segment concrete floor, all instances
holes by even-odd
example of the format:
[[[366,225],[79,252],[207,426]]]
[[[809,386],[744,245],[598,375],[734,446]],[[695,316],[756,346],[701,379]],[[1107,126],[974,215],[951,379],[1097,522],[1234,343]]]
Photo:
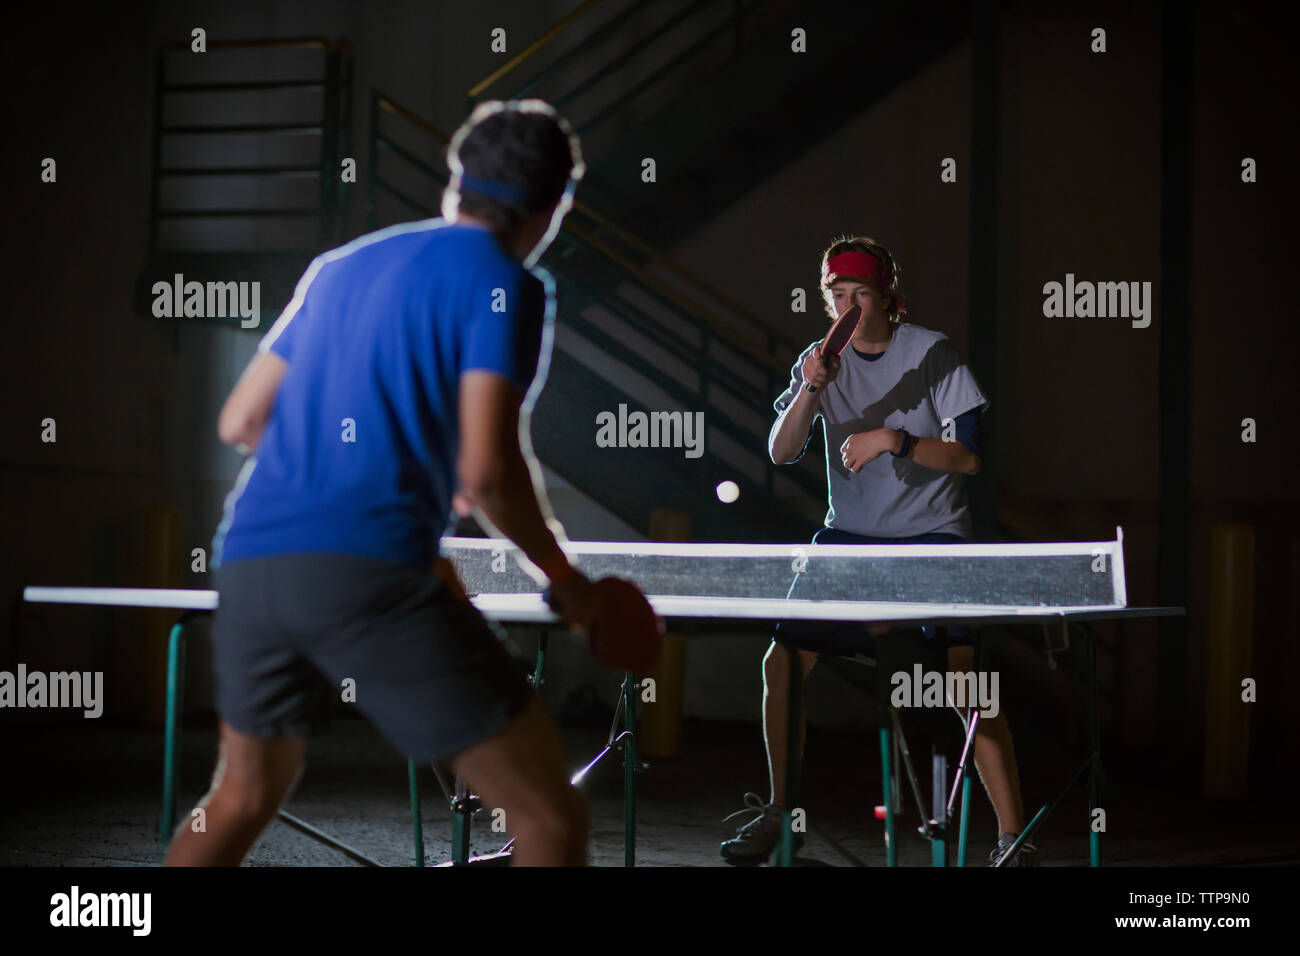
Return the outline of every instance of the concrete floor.
[[[105,727],[9,726],[0,735],[0,765],[6,769],[0,795],[0,865],[151,866],[162,859],[157,835],[162,747],[161,732]],[[1225,803],[1159,791],[1129,779],[1112,781],[1106,798],[1109,817],[1105,845],[1106,862],[1122,866],[1300,864],[1300,833],[1288,799]],[[745,790],[766,791],[761,743],[756,726],[690,722],[680,758],[653,761],[639,780],[637,863],[648,866],[724,866],[717,847],[734,829],[721,818],[742,807]],[[306,774],[289,807],[291,812],[386,865],[410,865],[413,859],[405,764],[363,720],[336,717],[331,734],[312,742]],[[810,831],[799,862],[814,866],[883,865],[882,824],[871,815],[881,789],[875,736],[811,731],[803,802]],[[591,863],[604,866],[622,865],[622,767],[616,754],[591,774],[585,788],[592,808]],[[1039,842],[1045,866],[1081,866],[1087,863],[1086,795],[1080,788],[1056,810]],[[252,866],[349,866],[354,862],[279,822],[271,826],[246,861]],[[215,728],[194,720],[184,735],[182,813],[202,794],[213,767]],[[450,815],[431,772],[422,775],[427,863],[446,859],[450,850]],[[1070,774],[1066,761],[1021,758],[1036,770],[1025,779],[1026,801],[1036,809]],[[976,789],[970,864],[981,865],[994,841],[994,819],[982,790]],[[911,807],[899,822],[900,864],[921,866],[929,864],[929,845],[916,835],[917,816]],[[566,742],[576,768],[598,751],[606,734],[596,729],[566,729]],[[477,823],[473,852],[491,852],[504,840]],[[1017,740],[1022,754],[1047,753],[1034,739]]]

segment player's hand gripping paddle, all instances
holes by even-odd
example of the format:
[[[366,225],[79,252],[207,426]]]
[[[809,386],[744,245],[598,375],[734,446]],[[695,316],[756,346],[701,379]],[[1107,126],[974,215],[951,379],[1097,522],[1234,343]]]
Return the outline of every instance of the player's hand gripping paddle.
[[[838,356],[844,351],[852,337],[861,319],[862,313],[860,306],[853,305],[835,320],[821,348],[821,355],[824,361],[828,355]],[[816,392],[816,386],[811,386],[805,383],[805,388],[810,392]]]
[[[641,673],[654,664],[659,656],[664,626],[640,589],[629,582],[613,577],[604,577],[592,584],[592,604],[584,619],[569,619],[587,633],[590,648],[595,656],[607,666],[617,671]],[[555,600],[549,587],[544,594],[545,601],[560,614],[567,616]]]
[[[597,613],[590,623],[589,645],[596,657],[616,671],[639,673],[651,667],[658,660],[664,626],[644,595],[635,585],[615,577],[606,577],[595,582]]]

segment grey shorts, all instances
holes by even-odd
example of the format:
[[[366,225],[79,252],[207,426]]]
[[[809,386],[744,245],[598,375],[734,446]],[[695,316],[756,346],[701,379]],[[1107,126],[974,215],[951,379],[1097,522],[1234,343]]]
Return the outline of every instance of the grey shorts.
[[[405,564],[343,554],[307,553],[239,559],[224,564],[215,572],[220,601],[212,631],[217,709],[222,720],[240,732],[257,737],[305,736],[325,729],[327,711],[334,701],[349,700],[405,755],[422,762],[444,760],[497,733],[524,710],[533,695],[526,678],[481,614],[470,604],[456,598],[431,574]]]

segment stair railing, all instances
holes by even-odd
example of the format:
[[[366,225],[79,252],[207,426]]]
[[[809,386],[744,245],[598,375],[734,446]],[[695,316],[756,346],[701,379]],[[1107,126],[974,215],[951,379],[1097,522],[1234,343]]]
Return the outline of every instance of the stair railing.
[[[765,449],[770,418],[764,410],[787,383],[790,364],[801,347],[766,326],[724,294],[579,200],[565,222],[547,264],[564,293],[563,323],[610,356],[645,375],[680,404],[707,409],[709,424],[748,449]],[[405,214],[436,215],[432,189],[425,199],[383,172],[385,155],[399,159],[418,175],[444,187],[449,176],[438,149],[433,161],[395,132],[387,131],[386,117],[399,120],[445,149],[448,134],[380,90],[372,91],[366,203],[367,226],[372,230],[380,225],[379,203],[384,196],[397,202]],[[601,309],[677,363],[694,369],[694,384],[654,366],[636,346],[583,313]],[[825,477],[817,463],[807,461],[779,471],[803,493],[824,501]],[[684,333],[635,300],[643,297],[687,324],[689,331]],[[725,410],[728,403],[753,411],[764,425],[747,424]],[[656,267],[692,286],[698,294],[690,295],[649,270]],[[773,494],[777,466],[764,467],[764,490]],[[725,305],[736,318],[728,322],[703,297]],[[617,286],[626,284],[636,295],[620,294]],[[627,247],[619,249],[611,236]]]
[[[347,40],[332,41],[316,37],[213,40],[206,42],[209,53],[243,50],[318,50],[321,54],[320,75],[282,79],[182,81],[170,78],[169,66],[178,54],[190,52],[190,42],[171,42],[160,47],[155,56],[154,138],[152,172],[150,234],[152,250],[162,246],[161,223],[171,219],[263,219],[281,217],[320,217],[319,233],[315,240],[323,247],[342,238],[345,227],[347,195],[339,173],[340,159],[348,153],[351,122],[352,48]],[[216,207],[163,200],[165,181],[210,177],[277,180],[314,176],[320,181],[316,203],[307,205]],[[252,134],[268,138],[298,133],[319,136],[315,162],[174,164],[165,161],[166,144],[180,138],[201,137],[205,143],[216,138]],[[319,91],[322,95],[319,113],[275,122],[206,123],[177,120],[172,114],[184,112],[184,97],[217,93],[283,92],[292,90]]]

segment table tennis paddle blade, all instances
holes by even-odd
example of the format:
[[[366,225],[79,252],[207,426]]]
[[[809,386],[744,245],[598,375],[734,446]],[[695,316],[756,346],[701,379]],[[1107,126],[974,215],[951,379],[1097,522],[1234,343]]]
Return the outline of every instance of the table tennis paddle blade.
[[[660,653],[663,625],[644,595],[635,585],[615,577],[605,577],[595,582],[597,612],[589,627],[589,645],[594,655],[606,665],[617,671],[642,673],[656,662]]]
[[[822,355],[840,355],[848,345],[859,323],[862,314],[860,306],[853,305],[840,316],[833,324],[822,347]]]

